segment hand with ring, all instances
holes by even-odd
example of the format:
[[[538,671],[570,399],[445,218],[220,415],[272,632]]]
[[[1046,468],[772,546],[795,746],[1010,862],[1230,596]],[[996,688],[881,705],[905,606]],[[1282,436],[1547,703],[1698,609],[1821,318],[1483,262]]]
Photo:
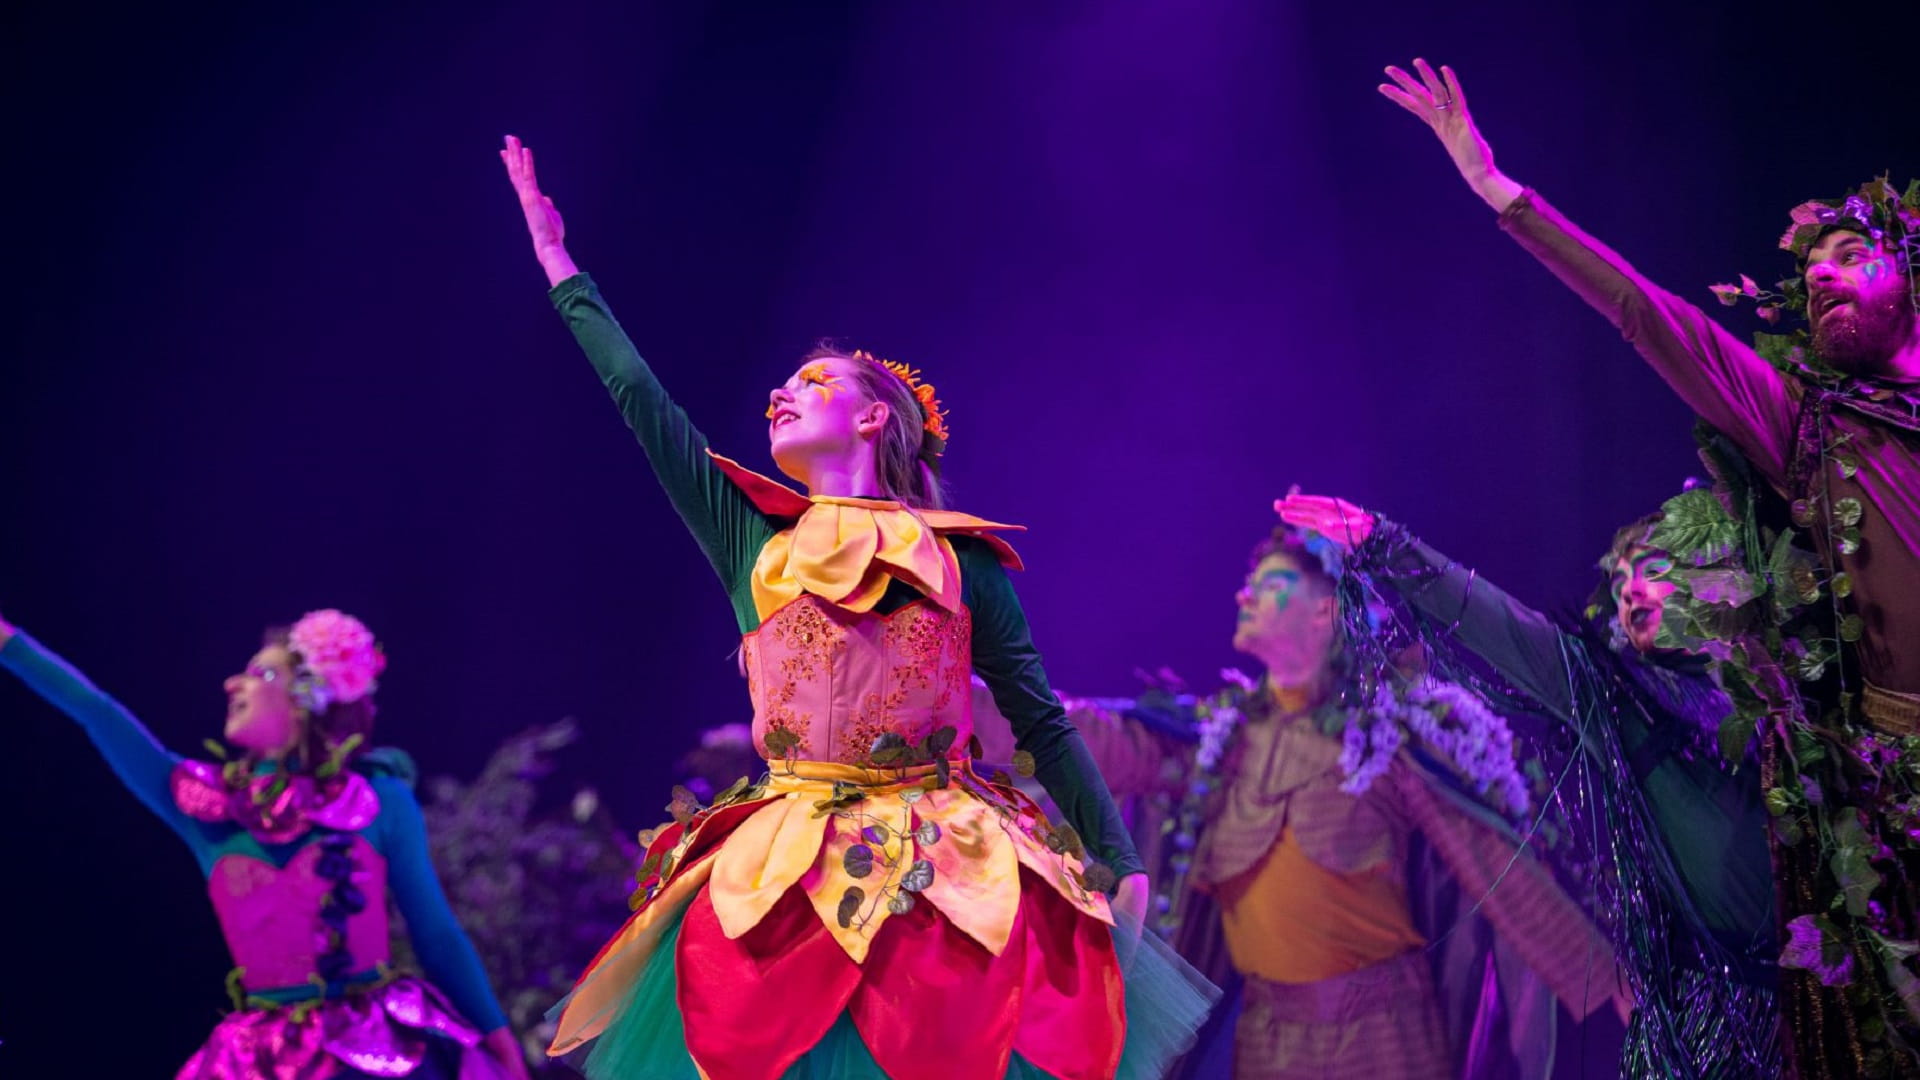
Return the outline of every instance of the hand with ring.
[[[1476,192],[1497,211],[1503,211],[1524,189],[1498,171],[1494,164],[1492,151],[1473,121],[1461,85],[1451,68],[1443,65],[1437,73],[1423,58],[1412,62],[1418,77],[1395,65],[1385,69],[1393,84],[1379,84],[1380,93],[1427,124],[1446,148],[1458,170]]]

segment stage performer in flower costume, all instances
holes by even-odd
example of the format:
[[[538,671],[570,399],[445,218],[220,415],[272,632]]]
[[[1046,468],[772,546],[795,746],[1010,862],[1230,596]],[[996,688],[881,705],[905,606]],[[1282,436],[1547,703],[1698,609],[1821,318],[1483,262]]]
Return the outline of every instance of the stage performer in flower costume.
[[[1498,214],[1501,227],[1608,320],[1698,415],[1734,445],[1758,475],[1762,495],[1785,503],[1777,529],[1737,506],[1735,524],[1747,533],[1746,564],[1737,568],[1747,610],[1719,626],[1721,682],[1736,693],[1737,720],[1758,733],[1766,796],[1780,817],[1775,854],[1784,936],[1782,1005],[1791,1033],[1789,1066],[1808,1076],[1920,1075],[1920,272],[1920,180],[1901,191],[1885,175],[1837,198],[1797,205],[1778,246],[1795,256],[1797,274],[1768,290],[1749,279],[1712,289],[1728,305],[1752,297],[1769,324],[1803,316],[1806,328],[1756,335],[1751,348],[1695,307],[1649,280],[1539,197],[1498,170],[1453,72],[1415,60],[1415,73],[1391,66],[1382,93],[1431,127],[1472,189]],[[1793,546],[1803,530],[1824,564],[1818,575],[1800,572],[1773,553]],[[1799,607],[1824,608],[1825,626],[1787,627]],[[1721,552],[1702,548],[1701,561],[1716,562]]]
[[[1262,662],[1263,673],[1200,702],[1194,780],[1177,820],[1180,837],[1198,836],[1189,868],[1176,863],[1167,883],[1176,942],[1209,975],[1228,964],[1238,976],[1239,1003],[1230,1056],[1219,1038],[1189,1061],[1185,1076],[1242,1080],[1544,1077],[1552,1068],[1556,998],[1579,1019],[1618,1000],[1621,986],[1610,946],[1522,839],[1535,811],[1513,733],[1477,695],[1388,652],[1360,581],[1324,536],[1283,526],[1257,548],[1239,602],[1233,647]]]
[[[1668,619],[1665,608],[1690,598],[1690,575],[1660,543],[1709,492],[1696,487],[1669,501],[1667,509],[1622,528],[1601,561],[1607,599],[1585,619],[1557,619],[1535,610],[1416,539],[1405,528],[1341,499],[1293,493],[1275,505],[1283,520],[1336,538],[1371,582],[1402,597],[1415,611],[1440,669],[1456,668],[1461,650],[1479,658],[1535,707],[1565,725],[1582,754],[1568,785],[1599,823],[1607,868],[1599,905],[1628,974],[1635,1006],[1622,1056],[1622,1075],[1637,1080],[1680,1076],[1732,1080],[1768,1080],[1781,1074],[1777,964],[1780,948],[1758,763],[1746,739],[1736,741],[1730,760],[1718,742],[1733,705],[1709,673],[1709,656],[1686,650],[1685,618]]]
[[[127,788],[188,844],[207,879],[209,894],[236,965],[228,982],[236,1006],[177,1075],[177,1080],[329,1080],[368,1076],[460,1080],[526,1076],[526,1066],[473,948],[454,918],[432,867],[408,758],[394,749],[365,749],[374,714],[373,693],[386,660],[363,623],[336,610],[311,612],[285,631],[272,631],[242,672],[227,679],[226,742],[237,749],[219,761],[186,760],[160,746],[132,715],[38,642],[0,619],[0,664],[79,723]],[[388,896],[396,902],[429,982],[389,970]]]
[[[558,309],[608,388],[673,503],[725,584],[741,631],[754,738],[771,771],[761,782],[737,785],[703,809],[686,799],[646,856],[635,915],[587,970],[559,1012],[553,1053],[588,1047],[583,1067],[594,1078],[706,1077],[1083,1078],[1154,1075],[1191,1040],[1212,989],[1138,941],[1147,885],[1120,816],[1048,683],[1006,570],[1019,565],[1000,524],[944,509],[936,469],[948,435],[943,409],[915,371],[857,352],[821,346],[771,396],[767,411],[773,460],[808,490],[804,495],[715,454],[663,389],[565,249],[561,219],[536,183],[531,153],[510,137],[502,154]],[[1007,782],[980,778],[971,769],[970,672],[979,671],[1015,730],[1023,770],[1031,768],[1058,804],[1067,824],[1049,822]]]

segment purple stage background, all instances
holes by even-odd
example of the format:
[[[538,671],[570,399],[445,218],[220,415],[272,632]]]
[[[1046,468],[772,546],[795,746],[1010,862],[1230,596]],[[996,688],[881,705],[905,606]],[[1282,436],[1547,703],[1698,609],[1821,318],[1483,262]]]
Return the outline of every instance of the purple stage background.
[[[494,148],[511,131],[533,146],[578,258],[717,448],[767,469],[761,402],[815,335],[838,335],[925,368],[953,413],[949,474],[963,509],[1029,525],[1020,588],[1058,687],[1127,694],[1133,667],[1169,665],[1200,682],[1230,661],[1231,597],[1275,497],[1294,483],[1381,509],[1536,604],[1575,604],[1613,526],[1654,506],[1695,469],[1685,411],[1604,324],[1501,234],[1427,131],[1374,93],[1382,65],[1419,55],[1457,67],[1502,164],[1682,295],[1710,304],[1707,284],[1785,268],[1772,245],[1793,203],[1916,166],[1906,54],[1853,51],[1912,32],[1742,3],[1557,5],[1223,2],[916,5],[537,3],[514,0],[385,11],[386,5],[164,5],[135,12],[40,4],[3,22],[10,296],[0,400],[0,611],[73,660],[181,751],[220,730],[222,678],[242,666],[263,625],[336,605],[366,617],[389,649],[379,732],[434,772],[470,773],[514,729],[573,715],[587,732],[564,781],[593,783],[634,828],[660,818],[670,764],[704,725],[747,718],[728,605],[550,306]],[[6,911],[0,933],[0,1075],[163,1076],[189,1053],[222,1007],[225,958],[192,861],[115,783],[71,725],[8,679],[0,681]]]

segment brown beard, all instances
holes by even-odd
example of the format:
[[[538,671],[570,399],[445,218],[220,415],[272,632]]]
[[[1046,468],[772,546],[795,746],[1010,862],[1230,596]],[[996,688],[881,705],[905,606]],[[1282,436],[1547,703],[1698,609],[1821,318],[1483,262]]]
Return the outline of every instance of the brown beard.
[[[1916,317],[1911,287],[1889,290],[1877,297],[1855,299],[1852,310],[1837,320],[1830,313],[1814,331],[1812,344],[1815,357],[1834,368],[1852,375],[1871,376],[1882,374],[1888,362],[1913,335]]]

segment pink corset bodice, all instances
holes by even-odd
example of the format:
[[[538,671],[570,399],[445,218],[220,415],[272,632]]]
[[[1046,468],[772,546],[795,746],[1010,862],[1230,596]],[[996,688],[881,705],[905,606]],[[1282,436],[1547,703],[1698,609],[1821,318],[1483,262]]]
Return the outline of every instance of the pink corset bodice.
[[[971,693],[971,616],[964,606],[950,612],[924,600],[911,603],[887,615],[850,612],[809,593],[777,610],[743,640],[743,655],[754,712],[754,744],[765,757],[858,764],[867,764],[876,738],[893,732],[912,744],[949,725],[956,730],[953,755],[962,754],[972,733]],[[789,732],[797,741],[790,753],[769,753],[765,738],[773,731]]]
[[[321,955],[329,950],[328,929],[320,915],[335,885],[320,874],[320,862],[328,853],[315,842],[299,850],[283,868],[247,855],[226,854],[215,863],[208,881],[209,895],[236,966],[245,970],[240,981],[250,991],[307,985],[319,968]],[[364,909],[346,918],[345,941],[355,973],[369,970],[389,961],[389,943],[385,860],[362,836],[354,835],[347,853],[353,864],[350,880],[365,900]]]

